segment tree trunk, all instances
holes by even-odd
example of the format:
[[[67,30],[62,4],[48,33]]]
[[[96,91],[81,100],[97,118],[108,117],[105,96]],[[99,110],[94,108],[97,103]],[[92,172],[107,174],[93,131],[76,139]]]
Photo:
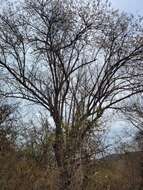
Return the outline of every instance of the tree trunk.
[[[78,140],[71,136],[70,139],[69,138],[65,144],[64,140],[64,136],[62,130],[60,126],[57,126],[56,136],[55,141],[54,148],[55,156],[57,164],[58,169],[60,174],[59,175],[59,186],[58,190],[81,190],[82,188],[82,174],[81,163],[80,159],[77,158],[77,153],[79,148],[80,149],[80,147],[82,140],[80,140],[80,137]],[[80,150],[78,157],[80,158]]]

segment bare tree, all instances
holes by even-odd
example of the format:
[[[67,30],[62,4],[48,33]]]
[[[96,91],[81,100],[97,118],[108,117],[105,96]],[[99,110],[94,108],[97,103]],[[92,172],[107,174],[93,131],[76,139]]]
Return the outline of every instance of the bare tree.
[[[132,126],[136,127],[138,130],[135,135],[133,143],[136,144],[137,142],[137,147],[140,152],[139,160],[136,161],[139,163],[139,170],[141,179],[140,188],[141,189],[143,185],[143,161],[142,163],[143,157],[143,109],[142,104],[143,106],[142,100],[142,96],[137,96],[137,97],[130,100],[128,104],[124,105],[124,106],[121,110],[127,120],[131,125]],[[142,84],[142,81],[139,82]]]
[[[18,118],[16,111],[17,109],[17,105],[14,105],[6,103],[2,100],[0,98],[0,153],[3,153],[11,150],[15,148],[14,147],[16,143],[17,136],[18,124],[17,120]]]
[[[131,99],[130,100],[130,101],[123,106],[121,110],[123,114],[124,115],[126,120],[130,122],[129,123],[135,127],[139,130],[139,133],[142,133],[143,131],[143,115],[142,96],[137,96],[135,99],[135,97]]]
[[[143,51],[143,43],[141,18],[139,21],[125,14],[121,14],[113,10],[105,3],[98,0],[90,3],[66,0],[65,1],[59,0],[25,0],[24,3],[20,3],[17,7],[7,6],[0,15],[0,67],[3,71],[4,81],[8,84],[5,95],[10,97],[26,99],[42,106],[48,111],[53,119],[53,126],[55,129],[55,140],[53,146],[58,167],[62,172],[62,180],[60,189],[67,189],[71,186],[68,177],[68,172],[67,159],[71,162],[80,156],[80,148],[82,143],[88,132],[98,126],[98,121],[103,115],[106,110],[118,108],[118,103],[138,93],[142,92],[142,86],[139,82],[134,80],[138,75],[142,78],[142,72],[136,73],[136,67],[142,64],[143,59],[142,55]]]

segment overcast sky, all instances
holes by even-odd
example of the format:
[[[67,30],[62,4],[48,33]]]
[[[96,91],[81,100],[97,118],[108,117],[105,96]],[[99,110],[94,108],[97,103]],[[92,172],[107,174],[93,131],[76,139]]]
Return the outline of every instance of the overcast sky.
[[[112,7],[120,10],[121,11],[127,12],[127,13],[136,15],[142,15],[143,17],[143,0],[110,0],[108,1],[112,3]],[[111,130],[108,136],[107,135],[109,144],[115,143],[114,139],[119,137],[117,136],[120,136],[124,138],[123,135],[126,130],[128,131],[131,130],[130,133],[134,134],[137,130],[136,129],[131,127],[130,124],[124,121],[117,117],[115,123],[115,120],[112,122],[111,127],[112,125]],[[131,135],[125,137],[128,142],[128,137]]]
[[[122,11],[123,11],[134,14],[138,15],[139,14],[143,16],[143,0],[110,0],[111,4],[112,2],[113,7],[118,8]]]

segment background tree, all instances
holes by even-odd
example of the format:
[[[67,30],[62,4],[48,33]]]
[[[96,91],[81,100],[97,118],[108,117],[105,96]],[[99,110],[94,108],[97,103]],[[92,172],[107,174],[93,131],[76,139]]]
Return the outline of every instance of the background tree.
[[[133,143],[138,145],[137,146],[138,151],[140,151],[139,160],[139,164],[140,168],[139,168],[141,179],[140,189],[142,189],[143,183],[143,161],[142,163],[143,155],[143,123],[143,113],[142,100],[142,96],[137,96],[133,98],[126,104],[125,104],[121,110],[127,120],[131,126],[132,126],[138,129],[137,130],[135,134]],[[141,80],[140,83],[142,84]],[[139,78],[138,79],[139,81]]]
[[[11,105],[7,103],[4,102],[4,100],[0,100],[0,152],[3,153],[12,150],[16,144],[16,141],[18,133],[18,117],[16,112],[17,110],[17,105]]]

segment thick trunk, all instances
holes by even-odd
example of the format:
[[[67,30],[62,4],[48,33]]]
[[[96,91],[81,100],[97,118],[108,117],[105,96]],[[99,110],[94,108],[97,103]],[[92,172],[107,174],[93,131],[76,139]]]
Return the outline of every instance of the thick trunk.
[[[56,136],[55,141],[54,148],[55,156],[59,173],[59,185],[58,190],[81,190],[82,188],[82,177],[81,163],[79,163],[79,159],[76,161],[73,160],[76,159],[78,150],[79,149],[81,141],[78,139],[80,142],[77,142],[77,139],[72,138],[71,140],[69,139],[65,145],[64,138],[61,128],[59,127],[61,126],[57,126]]]
[[[58,152],[55,152],[57,163],[58,168],[59,172],[59,177],[58,190],[82,190],[82,182],[83,184],[82,171],[81,166],[79,162],[80,161],[68,163],[71,158],[69,157],[67,162],[66,156],[67,154],[63,151],[61,151],[63,147],[62,146],[60,150],[58,146],[58,150],[57,148],[54,150]]]
[[[56,135],[54,147],[55,156],[57,164],[57,165],[59,172],[58,186],[58,190],[68,190],[68,177],[67,170],[65,164],[64,157],[65,159],[64,143],[63,138],[61,132],[60,134],[58,130],[58,133]]]
[[[71,176],[69,175],[68,168],[62,168],[60,174],[60,179],[59,190],[72,190],[71,187]]]
[[[68,169],[68,166],[66,164],[65,157],[64,146],[63,148],[64,144],[60,141],[57,141],[54,146],[55,155],[58,169],[59,171],[59,178],[58,182],[59,180],[58,190],[71,190],[70,187],[70,183],[71,181]]]
[[[83,176],[82,169],[80,167],[76,168],[75,168],[74,164],[72,167],[72,165],[69,167],[64,167],[62,171],[61,169],[60,182],[59,190],[84,190],[82,189],[83,187]]]

